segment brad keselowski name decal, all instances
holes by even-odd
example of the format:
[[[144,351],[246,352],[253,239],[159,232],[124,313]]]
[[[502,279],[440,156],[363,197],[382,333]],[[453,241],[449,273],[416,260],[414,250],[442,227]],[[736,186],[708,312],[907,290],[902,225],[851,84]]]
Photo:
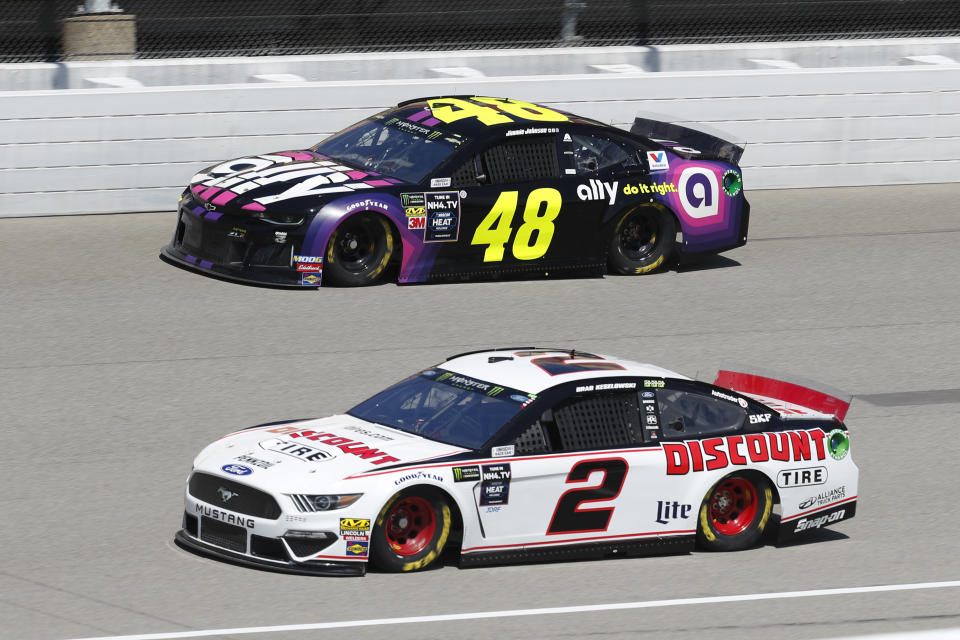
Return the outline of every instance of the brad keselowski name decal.
[[[312,430],[301,430],[295,427],[280,427],[276,429],[267,430],[271,433],[283,433],[292,438],[302,438],[319,443],[338,447],[346,453],[359,456],[373,464],[378,465],[390,462],[399,462],[399,459],[367,445],[362,442],[356,441],[330,433],[318,433]]]
[[[748,461],[756,463],[770,461],[797,462],[815,460],[824,460],[827,454],[824,441],[827,434],[819,428],[806,431],[795,431],[710,438],[679,443],[662,443],[668,475],[683,475],[690,472],[718,470],[733,465],[747,465]]]

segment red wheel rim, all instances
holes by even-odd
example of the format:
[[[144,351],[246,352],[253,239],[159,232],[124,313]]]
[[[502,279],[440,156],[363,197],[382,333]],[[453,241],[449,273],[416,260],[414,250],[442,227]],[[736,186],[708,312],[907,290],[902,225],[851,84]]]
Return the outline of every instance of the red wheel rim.
[[[719,533],[726,535],[736,535],[745,530],[753,521],[758,508],[758,503],[756,491],[752,483],[744,478],[736,477],[723,480],[714,490],[710,499],[710,516],[714,529]]]
[[[387,515],[385,525],[386,537],[392,549],[400,555],[407,556],[415,555],[424,549],[433,538],[436,528],[436,520],[432,506],[428,500],[417,496],[409,496],[402,498],[393,505]]]

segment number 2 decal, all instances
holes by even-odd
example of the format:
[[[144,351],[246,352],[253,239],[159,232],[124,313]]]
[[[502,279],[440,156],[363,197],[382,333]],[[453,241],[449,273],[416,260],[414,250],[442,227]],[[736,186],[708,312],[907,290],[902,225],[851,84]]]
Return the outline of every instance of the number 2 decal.
[[[517,229],[512,248],[512,255],[519,260],[531,260],[543,257],[546,253],[552,240],[555,228],[554,221],[559,214],[563,198],[555,188],[540,188],[532,191],[527,198],[523,213],[523,224]],[[504,247],[509,240],[513,230],[511,225],[518,206],[518,191],[506,191],[501,193],[491,209],[478,226],[471,241],[472,245],[488,245],[484,255],[484,262],[498,262],[503,260],[505,251]]]
[[[588,509],[580,508],[585,503],[612,500],[618,496],[624,483],[628,470],[628,463],[622,458],[610,458],[580,461],[571,468],[566,480],[566,484],[586,482],[593,471],[604,471],[603,480],[599,486],[584,488],[569,489],[560,498],[556,506],[546,535],[607,531],[614,507],[604,507]]]

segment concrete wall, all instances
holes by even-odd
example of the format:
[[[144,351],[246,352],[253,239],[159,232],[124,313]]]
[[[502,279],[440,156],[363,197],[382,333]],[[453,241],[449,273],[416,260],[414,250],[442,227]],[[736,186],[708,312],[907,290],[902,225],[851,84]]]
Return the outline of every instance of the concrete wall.
[[[672,121],[723,129],[748,146],[742,161],[746,189],[960,181],[960,65],[926,65],[836,69],[782,69],[714,72],[626,73],[363,81],[313,82],[79,90],[0,92],[0,216],[17,216],[173,210],[180,190],[196,170],[218,160],[246,154],[305,147],[363,117],[407,98],[450,93],[499,95],[540,102],[625,127],[638,112],[668,115]]]

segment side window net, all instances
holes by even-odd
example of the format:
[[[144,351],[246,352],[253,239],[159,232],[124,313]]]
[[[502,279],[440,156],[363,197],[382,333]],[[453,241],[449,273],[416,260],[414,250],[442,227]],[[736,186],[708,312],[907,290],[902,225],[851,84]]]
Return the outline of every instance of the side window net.
[[[545,437],[541,423],[537,420],[514,440],[515,450],[515,455],[523,455],[549,452],[549,447]]]
[[[477,178],[477,172],[473,158],[464,163],[451,174],[451,186],[456,187],[475,186],[479,185]]]
[[[553,410],[553,415],[562,449],[567,451],[574,450],[610,447],[643,442],[637,423],[636,405],[630,396],[635,394],[617,394],[615,395],[600,395],[576,399]]]
[[[482,153],[481,158],[491,184],[530,181],[560,175],[555,142],[555,137],[546,138],[526,139],[499,144]]]

